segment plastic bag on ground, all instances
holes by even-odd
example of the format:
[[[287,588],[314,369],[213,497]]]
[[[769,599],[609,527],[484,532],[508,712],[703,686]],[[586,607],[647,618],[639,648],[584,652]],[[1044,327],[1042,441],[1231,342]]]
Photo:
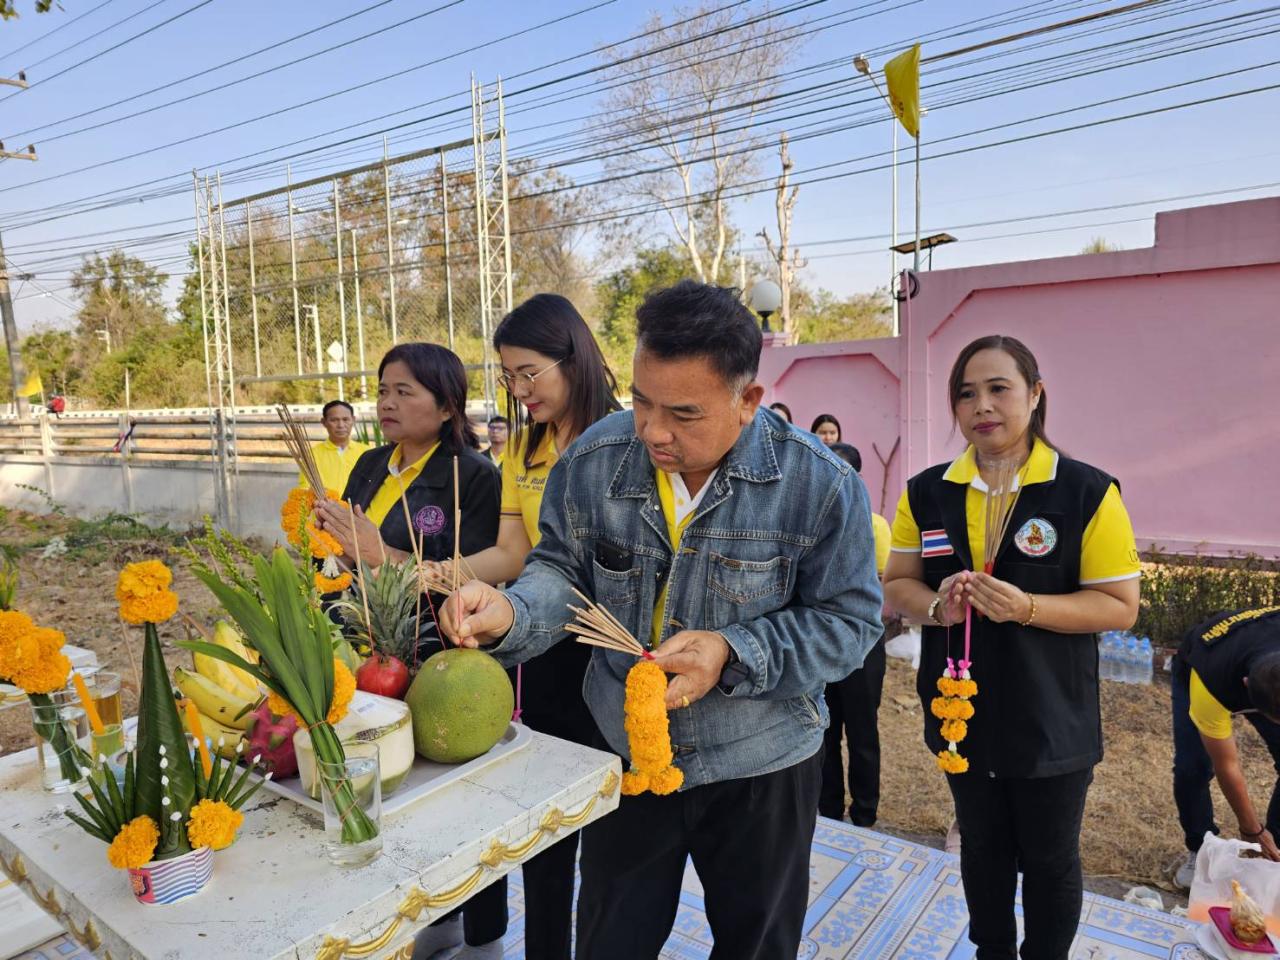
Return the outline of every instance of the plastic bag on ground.
[[[1223,839],[1207,832],[1197,858],[1195,875],[1189,895],[1188,918],[1198,921],[1209,921],[1208,909],[1213,906],[1230,906],[1232,901],[1231,880],[1237,880],[1265,913],[1268,932],[1280,935],[1280,864],[1255,856],[1241,856],[1246,853],[1261,854],[1260,845],[1233,839]]]
[[[920,659],[921,634],[918,627],[911,627],[886,642],[885,651],[888,656],[911,661],[913,669],[918,668]]]

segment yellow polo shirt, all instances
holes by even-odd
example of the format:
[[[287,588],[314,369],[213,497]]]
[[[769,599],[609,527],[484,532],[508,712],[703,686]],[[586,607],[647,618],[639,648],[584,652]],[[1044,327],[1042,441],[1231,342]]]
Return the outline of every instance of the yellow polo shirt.
[[[355,464],[362,454],[372,448],[368,445],[350,439],[345,449],[340,449],[331,441],[327,439],[313,445],[311,449],[321,476],[327,489],[334,490],[340,496],[344,493],[347,482]],[[308,481],[300,474],[300,486],[305,489],[309,487]]]
[[[552,431],[548,430],[537,453],[534,467],[526,468],[524,462],[524,451],[529,438],[528,431],[522,431],[519,443],[509,442],[504,451],[502,474],[501,516],[521,517],[531,546],[536,546],[539,540],[538,523],[543,494],[549,472],[559,458]]]
[[[891,542],[892,536],[890,527],[887,520],[879,514],[872,513],[871,518],[874,537],[877,575],[883,576],[891,550]]]
[[[1199,732],[1212,739],[1229,739],[1233,732],[1232,713],[1209,692],[1196,671],[1192,668],[1189,681],[1190,703],[1189,715]]]
[[[393,507],[400,503],[402,490],[406,489],[420,475],[426,464],[439,447],[438,440],[424,455],[408,467],[400,469],[399,475],[390,471],[365,511],[366,515],[376,526],[380,526]],[[399,467],[403,448],[398,443],[390,456],[389,467]]]
[[[1139,578],[1141,569],[1131,522],[1114,482],[1109,487],[1083,534],[1080,573],[1080,586]],[[983,556],[985,543],[985,500],[987,488],[978,471],[974,448],[971,444],[962,455],[949,466],[943,477],[947,481],[968,485],[966,500],[967,525],[970,550],[975,563]],[[921,531],[911,511],[908,495],[905,490],[898,503],[892,530],[891,549],[896,552],[920,553],[921,549]],[[1021,482],[1027,485],[1052,481],[1056,476],[1058,453],[1051,447],[1037,439],[1025,466]]]

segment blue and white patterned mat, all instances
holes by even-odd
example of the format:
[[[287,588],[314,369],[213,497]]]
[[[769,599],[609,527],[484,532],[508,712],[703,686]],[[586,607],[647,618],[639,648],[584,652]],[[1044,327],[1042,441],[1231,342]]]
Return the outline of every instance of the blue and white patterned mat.
[[[798,958],[809,960],[971,960],[975,952],[967,939],[967,914],[956,857],[942,852],[820,817],[815,833],[810,875],[810,905]],[[1071,955],[1072,960],[1203,960],[1187,921],[1096,895],[1086,894],[1083,918]],[[686,871],[683,894],[673,932],[663,951],[663,960],[706,960],[713,940],[704,912],[701,884],[691,867]],[[505,943],[506,960],[523,960],[523,889],[519,869],[510,876],[509,897],[511,920]],[[91,955],[61,937],[21,956],[18,960],[90,960]]]

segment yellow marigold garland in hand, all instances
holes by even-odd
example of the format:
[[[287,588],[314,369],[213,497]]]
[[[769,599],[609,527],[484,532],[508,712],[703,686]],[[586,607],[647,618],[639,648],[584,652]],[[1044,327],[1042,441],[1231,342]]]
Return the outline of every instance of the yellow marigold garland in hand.
[[[142,867],[150,862],[159,839],[159,830],[157,824],[149,816],[141,815],[126,823],[121,829],[108,847],[107,858],[112,866],[121,869]]]
[[[940,769],[949,774],[965,773],[969,767],[968,760],[958,753],[957,744],[967,736],[967,722],[974,716],[974,708],[970,700],[978,691],[976,682],[970,677],[966,661],[961,660],[959,670],[949,661],[937,683],[937,688],[942,695],[933,699],[930,706],[932,715],[942,721],[940,732],[943,738],[948,741],[948,748],[937,753],[937,762]]]
[[[346,716],[356,688],[356,677],[343,662],[335,658],[334,663],[334,694],[326,719],[329,724],[336,724]],[[290,703],[274,692],[268,694],[267,703],[270,710],[278,716],[293,716],[302,722]]]
[[[624,708],[624,726],[627,733],[631,758],[631,771],[624,773],[621,790],[624,795],[636,795],[647,790],[657,795],[671,794],[683,784],[683,771],[674,765],[665,700],[668,681],[661,668],[652,660],[640,660],[629,671],[626,682]]]
[[[17,611],[0,611],[0,678],[6,679],[30,694],[43,694],[62,689],[66,684],[70,671],[70,661],[60,650],[65,643],[65,635],[57,630],[38,626],[24,613]]]
[[[312,519],[316,498],[314,492],[308,488],[293,488],[281,508],[281,527],[291,545],[301,552],[303,548],[302,532],[304,528],[311,554],[314,558],[323,560],[330,556],[343,555],[343,547],[331,534],[318,528]],[[325,497],[340,502],[340,496],[337,491],[326,489]]]
[[[206,798],[201,800],[192,808],[188,828],[188,838],[193,847],[209,846],[214,850],[222,849],[233,843],[237,831],[244,821],[244,815],[224,802]]]
[[[178,611],[178,595],[169,589],[173,574],[163,562],[151,560],[126,565],[119,575],[116,588],[116,597],[119,602],[121,618],[132,624],[152,623],[156,624],[166,621]]]
[[[353,578],[351,572],[341,570],[334,555],[329,555],[324,560],[321,570],[314,574],[313,581],[318,591],[323,594],[341,592],[351,585]]]

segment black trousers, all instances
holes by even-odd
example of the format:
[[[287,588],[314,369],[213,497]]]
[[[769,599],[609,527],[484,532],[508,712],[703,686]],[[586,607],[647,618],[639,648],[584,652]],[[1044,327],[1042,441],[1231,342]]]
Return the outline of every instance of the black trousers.
[[[504,876],[474,896],[468,901],[435,922],[442,923],[451,920],[461,912],[463,919],[464,942],[472,946],[480,946],[499,939],[505,935],[508,923],[507,880]]]
[[[1189,715],[1190,699],[1189,685],[1190,669],[1180,658],[1175,658],[1172,669],[1171,685],[1172,719],[1174,746],[1173,777],[1173,794],[1187,850],[1199,851],[1206,832],[1220,833],[1214,817],[1210,786],[1214,777],[1212,762]],[[1261,736],[1273,759],[1276,770],[1280,775],[1280,726],[1255,712],[1243,714]],[[1271,793],[1264,824],[1273,836],[1280,836],[1280,776]]]
[[[842,753],[842,740],[847,740],[849,759],[847,783],[851,801],[848,811],[849,818],[856,826],[871,827],[877,818],[880,789],[880,752],[878,717],[886,668],[885,644],[881,639],[868,653],[862,667],[840,681],[828,684],[824,693],[831,719],[824,738],[824,759],[818,809],[822,816],[838,820],[843,819],[846,781]]]
[[[1079,921],[1083,891],[1079,841],[1085,798],[1093,777],[1092,768],[1064,775],[1032,779],[995,779],[976,771],[948,776],[962,840],[961,875],[970,917],[969,937],[977,948],[977,960],[1018,957],[1014,904],[1018,872],[1023,874],[1022,901],[1024,925],[1023,960],[1066,960]]]
[[[711,960],[795,960],[802,934],[808,896],[810,854],[821,771],[821,750],[809,759],[774,773],[698,786],[663,797],[646,794],[622,797],[619,809],[584,829],[577,925],[577,960],[656,960],[675,920],[687,857],[691,856],[704,890],[706,915],[714,938]]]

